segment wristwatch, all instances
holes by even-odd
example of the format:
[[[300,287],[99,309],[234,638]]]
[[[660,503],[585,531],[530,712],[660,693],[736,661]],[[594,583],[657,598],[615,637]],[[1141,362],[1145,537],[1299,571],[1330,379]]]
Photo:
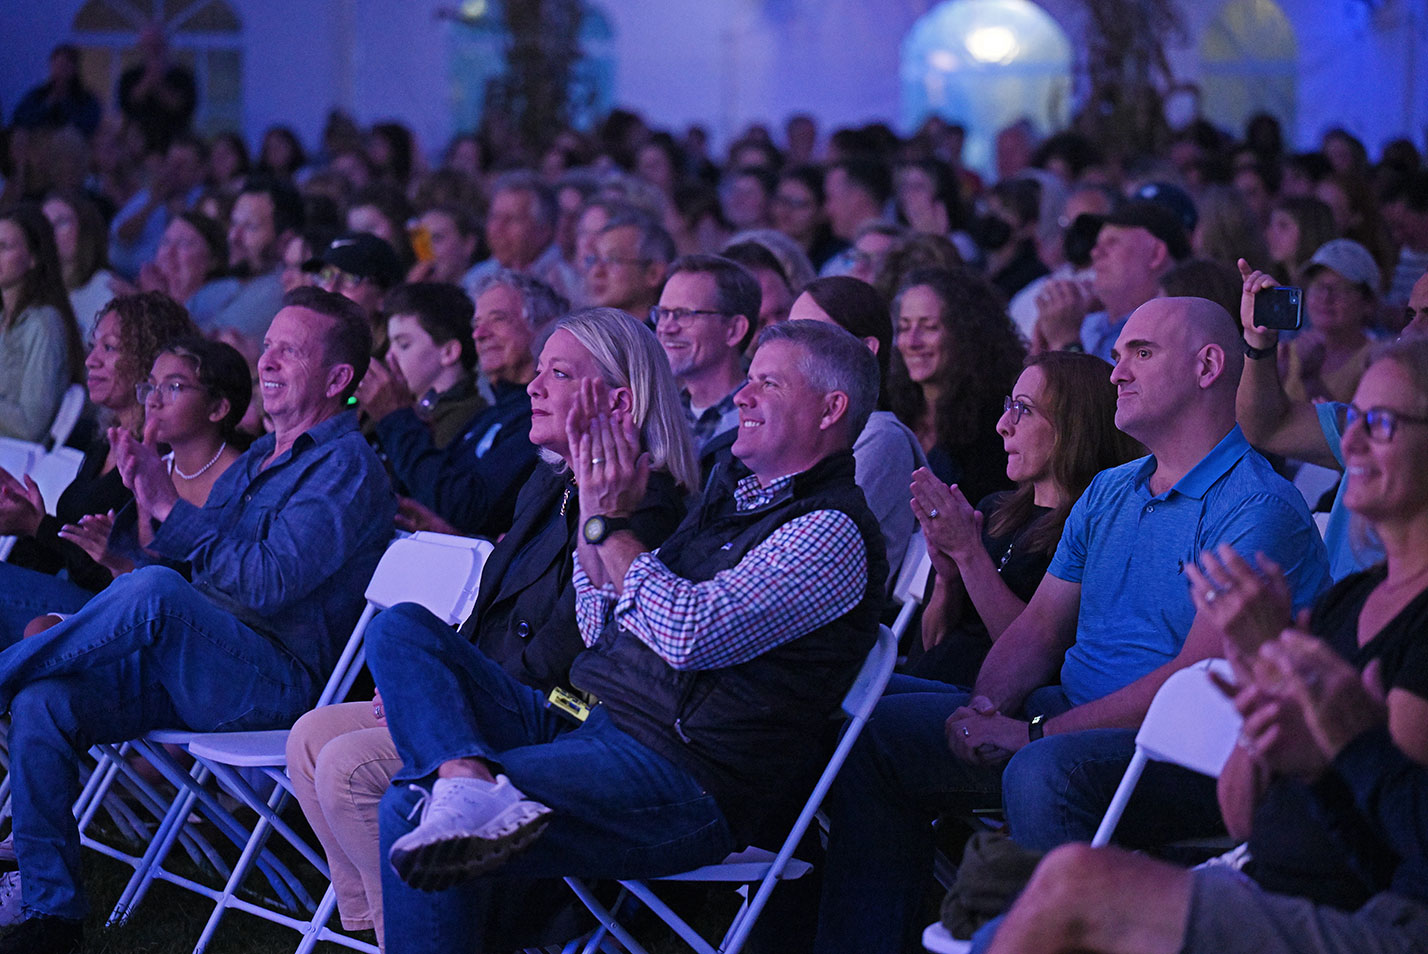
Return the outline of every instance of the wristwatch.
[[[1247,340],[1243,342],[1243,350],[1244,354],[1248,359],[1255,360],[1262,360],[1276,355],[1277,351],[1277,343],[1264,348],[1257,348],[1249,344]]]
[[[612,534],[618,531],[628,529],[632,523],[631,519],[627,517],[616,517],[601,515],[594,515],[587,519],[582,526],[582,535],[586,543],[593,545],[598,545],[602,543]]]
[[[1029,724],[1028,731],[1029,741],[1033,742],[1044,738],[1044,724],[1046,717],[1043,713],[1032,718]]]

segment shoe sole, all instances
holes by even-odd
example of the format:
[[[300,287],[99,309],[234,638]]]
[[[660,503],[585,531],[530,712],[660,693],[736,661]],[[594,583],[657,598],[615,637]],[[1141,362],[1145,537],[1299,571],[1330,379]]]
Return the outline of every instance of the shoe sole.
[[[390,854],[390,863],[400,878],[409,886],[422,891],[439,891],[482,875],[503,865],[512,857],[528,848],[544,831],[549,823],[550,808],[531,802],[523,802],[511,807],[505,815],[500,816],[482,830],[454,833],[448,836],[408,845],[394,845]]]

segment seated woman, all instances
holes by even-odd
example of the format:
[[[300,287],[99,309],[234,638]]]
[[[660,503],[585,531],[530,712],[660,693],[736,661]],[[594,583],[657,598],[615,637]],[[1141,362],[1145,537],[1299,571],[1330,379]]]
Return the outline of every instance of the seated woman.
[[[643,507],[633,516],[633,531],[648,545],[661,543],[683,517],[685,496],[699,488],[698,464],[668,363],[653,334],[639,322],[616,309],[596,308],[576,312],[559,321],[541,353],[536,376],[528,386],[532,406],[531,441],[540,447],[543,462],[518,496],[514,524],[487,559],[475,608],[461,630],[487,655],[520,680],[544,691],[563,685],[571,661],[583,646],[576,624],[572,577],[579,508],[566,422],[583,390],[603,382],[611,409],[624,408],[638,425],[653,471]],[[348,703],[315,710],[299,720],[288,740],[288,763],[298,800],[327,853],[343,925],[349,929],[374,928],[382,938],[378,804],[402,762],[384,723],[380,698],[371,703]],[[426,611],[406,603],[387,612],[410,616],[412,625],[443,625]]]
[[[49,517],[38,488],[0,470],[0,533],[19,537],[7,563],[0,563],[0,641],[7,644],[20,636],[27,622],[42,612],[74,612],[113,578],[109,570],[96,563],[81,546],[60,536],[65,525],[78,525],[83,517],[117,510],[133,497],[121,482],[107,440],[99,436],[86,448],[84,461],[76,477],[56,503],[56,517]],[[125,428],[137,436],[143,433],[144,407],[134,392],[164,345],[197,332],[185,309],[160,293],[145,293],[114,298],[100,317],[85,365],[90,401],[100,409],[102,423]]]
[[[104,305],[116,294],[111,287],[116,277],[108,268],[108,233],[106,223],[99,210],[89,198],[79,192],[55,192],[45,198],[42,209],[53,229],[61,270],[81,338],[88,340]]]
[[[1417,950],[1428,927],[1428,891],[1424,882],[1428,825],[1421,810],[1428,741],[1428,536],[1428,486],[1419,478],[1428,462],[1428,340],[1393,344],[1373,357],[1357,389],[1341,442],[1349,481],[1344,502],[1383,540],[1386,563],[1342,580],[1316,603],[1308,628],[1319,640],[1291,633],[1275,639],[1291,618],[1279,568],[1205,553],[1200,570],[1187,566],[1198,611],[1211,615],[1223,631],[1241,685],[1236,704],[1246,717],[1241,737],[1219,780],[1220,805],[1230,832],[1249,839],[1252,860],[1244,877],[1222,869],[1190,872],[1115,851],[1069,846],[1049,855],[1001,927],[985,928],[977,946],[997,951],[1209,951],[1254,954]],[[1371,705],[1346,705],[1342,693],[1360,683],[1339,660],[1346,660],[1387,697]],[[1386,715],[1387,731],[1364,732]]]
[[[236,297],[243,286],[237,278],[225,277],[228,261],[227,239],[221,223],[198,211],[183,211],[174,216],[162,234],[154,261],[143,265],[139,275],[140,289],[147,291],[161,291],[185,305],[200,328],[209,330],[213,318]]]
[[[895,581],[916,522],[909,508],[908,484],[914,471],[926,465],[927,459],[915,435],[889,410],[888,383],[892,350],[892,324],[887,305],[870,284],[848,276],[833,276],[812,281],[794,303],[789,318],[835,323],[863,341],[877,357],[880,375],[879,409],[873,412],[853,448],[856,465],[856,480],[882,530],[889,566],[889,584]]]
[[[1066,352],[1047,352],[1030,358],[1011,392],[996,428],[1007,454],[1006,474],[1017,490],[995,493],[981,500],[975,509],[959,487],[946,485],[925,468],[912,475],[912,506],[923,531],[936,575],[922,619],[922,637],[910,669],[912,675],[960,686],[971,686],[992,643],[1026,605],[1048,567],[1070,509],[1098,472],[1140,456],[1142,447],[1115,427],[1116,388],[1110,381],[1110,366],[1096,356]]]
[[[20,205],[0,215],[0,436],[39,442],[49,430],[67,386],[78,379],[83,349],[56,248],[52,226],[38,206]]]
[[[164,458],[180,498],[202,507],[215,483],[247,446],[248,441],[237,429],[251,398],[246,359],[231,345],[196,336],[175,339],[161,349],[146,380],[137,384],[135,391],[145,407],[144,441],[170,448]],[[82,547],[91,558],[117,576],[134,568],[131,561],[107,550],[114,519],[113,511],[87,515],[61,529],[59,536]],[[141,509],[138,524],[141,541],[150,536],[149,523]]]
[[[1026,353],[999,293],[985,278],[968,268],[918,269],[907,275],[893,303],[897,350],[908,373],[897,376],[893,399],[898,416],[915,432],[926,452],[932,472],[943,482],[958,484],[967,498],[976,501],[1009,485],[1005,473],[1006,456],[994,429],[1002,411],[1002,398],[1014,383]]]

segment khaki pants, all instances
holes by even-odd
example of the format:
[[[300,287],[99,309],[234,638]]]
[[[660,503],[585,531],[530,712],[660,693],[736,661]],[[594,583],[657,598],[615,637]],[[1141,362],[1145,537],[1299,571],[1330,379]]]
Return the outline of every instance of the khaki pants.
[[[342,924],[348,930],[374,929],[382,945],[381,853],[379,842],[378,809],[382,797],[402,763],[388,729],[376,719],[370,702],[349,702],[316,709],[298,719],[287,743],[287,762],[295,794],[327,857]]]

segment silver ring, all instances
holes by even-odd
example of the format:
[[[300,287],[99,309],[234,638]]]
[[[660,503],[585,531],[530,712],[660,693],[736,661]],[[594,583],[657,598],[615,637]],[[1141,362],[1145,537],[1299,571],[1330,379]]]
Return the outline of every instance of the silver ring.
[[[929,519],[937,519],[940,515],[940,511],[936,508],[932,508],[928,513]]]
[[[962,728],[962,735],[966,738],[970,737],[970,728],[965,725]]]
[[[604,458],[595,457],[590,460],[590,464],[593,466],[600,465],[604,463]]]
[[[1207,604],[1212,604],[1217,599],[1221,592],[1219,589],[1210,589],[1205,593],[1204,600]]]
[[[380,719],[384,717],[384,706],[379,703],[373,703],[373,713],[374,717]]]

